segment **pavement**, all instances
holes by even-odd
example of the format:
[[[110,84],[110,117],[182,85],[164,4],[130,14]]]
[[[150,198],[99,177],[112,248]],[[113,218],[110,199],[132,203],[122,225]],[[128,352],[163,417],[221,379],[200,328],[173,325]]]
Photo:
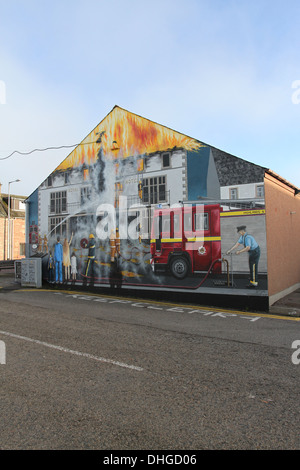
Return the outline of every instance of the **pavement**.
[[[269,314],[275,314],[286,315],[296,317],[300,317],[300,289],[298,289],[284,297],[276,302],[271,306],[269,308]]]
[[[275,315],[280,315],[294,317],[300,317],[300,288],[299,288],[276,302],[270,307],[267,313]],[[16,280],[15,277],[14,270],[7,269],[0,271],[0,293],[2,289],[6,289],[13,290],[17,289],[21,287],[20,281]]]

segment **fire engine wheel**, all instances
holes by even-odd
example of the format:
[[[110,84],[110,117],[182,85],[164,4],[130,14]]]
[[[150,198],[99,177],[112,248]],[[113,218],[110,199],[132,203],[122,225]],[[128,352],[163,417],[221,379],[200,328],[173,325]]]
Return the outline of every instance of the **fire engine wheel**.
[[[186,277],[188,273],[189,269],[188,261],[183,257],[176,257],[171,260],[170,267],[171,272],[173,276],[179,279],[182,279]]]

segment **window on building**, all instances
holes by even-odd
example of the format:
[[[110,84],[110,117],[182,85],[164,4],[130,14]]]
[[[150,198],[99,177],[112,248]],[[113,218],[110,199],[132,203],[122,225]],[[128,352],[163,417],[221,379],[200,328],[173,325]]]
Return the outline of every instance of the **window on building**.
[[[263,198],[264,196],[264,185],[257,185],[256,188],[256,196],[259,198]]]
[[[238,199],[238,188],[231,188],[230,187],[229,192],[230,199],[234,199],[232,200]]]
[[[10,199],[10,207],[12,210],[21,211],[25,211],[25,205],[23,201],[19,199],[12,197]]]
[[[55,192],[51,193],[50,198],[50,213],[53,214],[58,214],[65,213],[67,210],[67,192],[65,191],[58,191],[60,192]]]
[[[25,243],[20,243],[19,248],[20,246],[20,256],[25,256]]]
[[[54,236],[58,236],[58,235],[62,237],[66,236],[67,230],[67,224],[66,220],[62,217],[50,217],[50,227],[49,227],[51,235]]]
[[[50,175],[47,179],[47,187],[52,187],[53,182],[52,179],[52,175]]]
[[[171,165],[171,156],[170,152],[166,152],[162,154],[162,168],[169,168]]]
[[[143,179],[143,202],[147,204],[155,204],[159,203],[166,202],[166,176],[158,176],[160,177],[155,177]]]
[[[10,200],[10,205],[11,209],[15,210],[19,210],[20,208],[20,201],[18,199],[12,198]]]

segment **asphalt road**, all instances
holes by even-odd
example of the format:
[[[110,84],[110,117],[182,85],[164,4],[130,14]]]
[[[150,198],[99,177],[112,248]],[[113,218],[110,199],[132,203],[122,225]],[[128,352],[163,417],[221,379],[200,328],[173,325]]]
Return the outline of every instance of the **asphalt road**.
[[[121,450],[139,450],[294,449],[300,449],[299,389],[300,355],[292,346],[295,341],[300,340],[299,319],[200,307],[77,293],[70,291],[21,290],[0,292],[0,340],[5,352],[5,360],[0,366],[1,379],[0,398],[0,449]]]

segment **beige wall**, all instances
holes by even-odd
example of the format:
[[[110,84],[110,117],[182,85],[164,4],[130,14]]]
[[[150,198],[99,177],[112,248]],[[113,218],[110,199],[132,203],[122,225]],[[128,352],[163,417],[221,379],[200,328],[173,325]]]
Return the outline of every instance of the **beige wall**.
[[[300,286],[300,195],[295,196],[295,190],[271,174],[265,173],[265,180],[266,224],[267,244],[268,287],[269,291],[270,305],[281,297]]]

